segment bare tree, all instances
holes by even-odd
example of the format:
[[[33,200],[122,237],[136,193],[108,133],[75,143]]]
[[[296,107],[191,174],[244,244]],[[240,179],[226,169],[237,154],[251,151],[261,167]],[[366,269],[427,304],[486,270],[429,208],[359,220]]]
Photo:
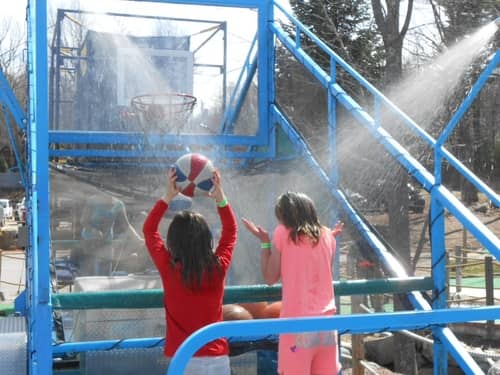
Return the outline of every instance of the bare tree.
[[[10,85],[17,97],[20,103],[24,105],[27,99],[26,92],[26,72],[22,54],[26,44],[26,34],[11,20],[3,20],[0,24],[0,69],[7,79]]]
[[[5,19],[0,22],[0,69],[5,77],[23,109],[26,109],[27,101],[27,77],[22,55],[25,45],[25,33],[10,19]],[[11,113],[0,111],[0,148],[9,151],[2,154],[2,164],[7,168],[13,166],[16,162],[10,140],[7,131],[7,120],[13,126],[14,124],[11,117],[5,118],[5,116],[10,116]],[[18,145],[22,142],[23,135],[19,132],[14,131]]]
[[[385,0],[385,7],[380,0],[371,0],[373,12],[378,28],[382,36],[384,46],[386,62],[385,69],[385,83],[388,84],[400,78],[402,74],[402,58],[403,42],[409,27],[413,9],[413,0],[408,0],[407,4],[405,20],[400,28],[400,14],[401,0]]]
[[[400,9],[402,4],[401,0],[386,0],[384,5],[381,0],[371,0],[374,16],[383,41],[385,57],[384,81],[387,86],[401,79],[403,68],[402,64],[403,42],[409,27],[413,9],[413,0],[407,0],[406,14],[402,25],[400,25]],[[407,185],[408,179],[404,169],[395,162],[385,163],[395,170],[392,178],[385,181],[385,191],[389,220],[389,234],[390,242],[397,251],[400,258],[404,264],[411,264],[410,239],[408,209],[409,203]],[[396,334],[394,342],[394,363],[396,371],[406,374],[418,374],[414,342],[406,337]],[[395,309],[399,310],[404,309],[403,301],[395,297]]]

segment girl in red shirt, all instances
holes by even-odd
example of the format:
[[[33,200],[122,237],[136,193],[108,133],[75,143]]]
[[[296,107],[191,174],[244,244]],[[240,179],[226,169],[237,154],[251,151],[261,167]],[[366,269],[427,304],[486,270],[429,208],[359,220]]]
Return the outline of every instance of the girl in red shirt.
[[[226,273],[230,264],[237,237],[237,225],[234,213],[223,192],[219,171],[214,172],[212,180],[214,187],[209,196],[215,199],[218,214],[222,224],[222,233],[214,253],[213,248],[213,237],[207,222],[201,214],[190,211],[183,211],[175,215],[167,230],[166,246],[158,229],[159,223],[166,212],[172,199],[180,192],[175,183],[176,179],[175,169],[171,168],[168,173],[167,188],[166,194],[154,205],[144,223],[143,231],[147,248],[160,274],[164,291],[164,301],[166,320],[166,340],[164,353],[167,358],[172,357],[177,349],[187,337],[197,330],[209,324],[222,321],[222,306]],[[219,338],[203,346],[189,363],[184,374],[201,374],[230,375],[228,341],[224,338]]]

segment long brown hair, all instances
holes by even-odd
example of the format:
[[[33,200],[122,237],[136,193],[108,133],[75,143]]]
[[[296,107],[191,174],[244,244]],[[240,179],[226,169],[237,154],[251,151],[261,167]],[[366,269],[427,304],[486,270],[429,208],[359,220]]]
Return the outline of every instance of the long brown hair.
[[[220,264],[218,259],[213,252],[213,237],[207,222],[201,214],[190,211],[183,211],[175,215],[168,229],[167,236],[167,247],[172,256],[173,266],[180,263],[181,267],[182,281],[185,286],[192,289],[196,289],[200,287],[205,273],[211,276],[215,270],[220,270]]]
[[[289,191],[279,196],[275,209],[276,218],[286,227],[290,229],[290,237],[294,243],[298,243],[300,236],[304,235],[312,239],[315,244],[319,241],[322,227],[320,223],[314,203],[310,197],[303,193]]]

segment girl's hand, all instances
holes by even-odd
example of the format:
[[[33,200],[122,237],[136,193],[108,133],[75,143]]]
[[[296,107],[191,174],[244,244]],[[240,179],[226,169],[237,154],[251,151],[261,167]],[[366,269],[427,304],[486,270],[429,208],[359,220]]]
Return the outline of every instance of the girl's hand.
[[[165,195],[163,199],[168,205],[179,192],[180,191],[176,184],[176,180],[177,178],[176,173],[176,169],[173,167],[171,167],[168,172],[167,177],[167,190]]]
[[[331,231],[332,235],[335,237],[343,232],[344,223],[340,221],[338,221],[335,226]]]
[[[255,236],[261,241],[259,242],[269,243],[270,241],[269,233],[266,230],[259,226],[257,226],[251,221],[247,219],[243,218],[242,217],[242,221],[245,227]]]
[[[224,200],[225,197],[221,182],[220,174],[218,170],[215,170],[212,179],[213,187],[209,194],[208,195],[216,200],[216,202],[220,202]]]

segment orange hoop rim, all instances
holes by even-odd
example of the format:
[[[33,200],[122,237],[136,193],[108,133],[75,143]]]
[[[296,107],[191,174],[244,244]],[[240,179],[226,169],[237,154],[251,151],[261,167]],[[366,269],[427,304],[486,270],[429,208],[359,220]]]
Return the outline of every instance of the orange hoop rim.
[[[131,99],[131,107],[141,110],[146,110],[148,105],[160,105],[171,106],[175,107],[182,106],[189,108],[193,107],[197,103],[197,98],[193,95],[184,93],[170,92],[163,93],[152,93],[137,95]],[[168,100],[172,98],[177,99],[178,102]],[[167,98],[167,102],[161,100],[160,98]]]

